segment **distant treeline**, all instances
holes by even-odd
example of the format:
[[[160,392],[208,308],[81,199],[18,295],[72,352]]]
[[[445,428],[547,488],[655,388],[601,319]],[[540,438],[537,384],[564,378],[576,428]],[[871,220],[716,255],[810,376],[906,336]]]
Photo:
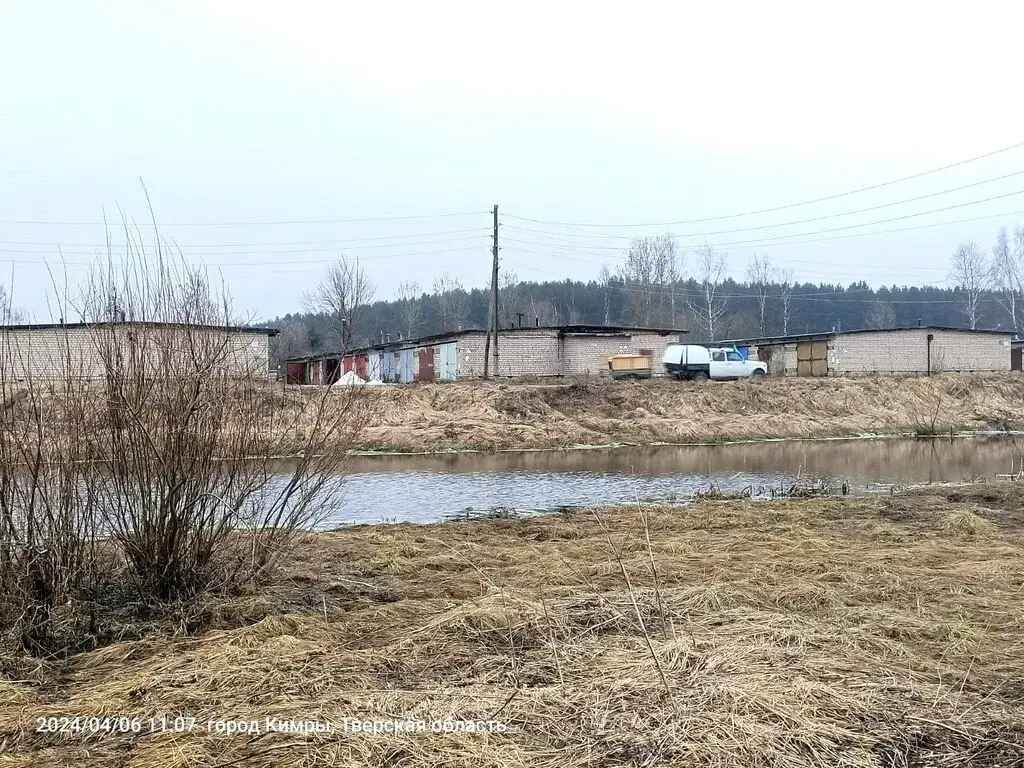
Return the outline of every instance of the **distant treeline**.
[[[962,289],[922,286],[896,286],[873,289],[864,282],[841,285],[834,284],[737,282],[729,278],[715,286],[713,334],[718,340],[766,335],[923,324],[958,326],[968,325],[967,293]],[[500,292],[500,326],[574,324],[647,325],[687,329],[694,342],[709,341],[706,287],[695,279],[681,280],[669,285],[645,285],[606,275],[604,280],[578,281],[521,282],[506,278]],[[373,301],[352,315],[351,346],[445,332],[465,328],[486,328],[491,296],[485,289],[464,289],[452,279],[437,286],[444,290],[428,293],[407,292],[403,299]],[[282,330],[276,355],[280,358],[337,350],[341,345],[337,322],[327,313],[294,313],[269,321]],[[1013,329],[1013,313],[1001,292],[985,291],[977,302],[976,327]]]

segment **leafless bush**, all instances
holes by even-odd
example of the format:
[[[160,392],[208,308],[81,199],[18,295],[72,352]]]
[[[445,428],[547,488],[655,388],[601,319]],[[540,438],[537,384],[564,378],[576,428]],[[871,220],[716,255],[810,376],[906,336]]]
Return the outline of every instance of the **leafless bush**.
[[[0,368],[0,621],[14,628],[24,648],[41,654],[97,642],[96,600],[112,591],[146,606],[191,599],[209,590],[236,590],[266,578],[294,541],[296,533],[315,525],[340,489],[339,478],[367,404],[359,387],[325,388],[290,409],[274,407],[268,392],[266,350],[256,341],[266,337],[238,332],[225,291],[213,292],[205,275],[160,248],[148,254],[130,237],[123,265],[115,269],[112,258],[67,306],[76,308],[83,322],[55,328],[45,356],[10,331],[4,336]],[[277,460],[293,442],[300,421],[307,437],[297,459],[285,465]]]

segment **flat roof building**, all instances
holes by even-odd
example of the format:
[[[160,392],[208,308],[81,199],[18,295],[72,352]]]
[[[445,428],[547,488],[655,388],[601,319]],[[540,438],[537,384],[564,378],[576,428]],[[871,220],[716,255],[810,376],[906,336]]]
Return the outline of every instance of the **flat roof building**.
[[[769,375],[806,376],[850,376],[880,374],[928,374],[944,372],[997,372],[1011,370],[1011,340],[1014,334],[1008,331],[928,325],[918,325],[880,329],[861,329],[730,340],[717,343],[724,346],[733,345],[748,347],[752,355],[767,363]]]

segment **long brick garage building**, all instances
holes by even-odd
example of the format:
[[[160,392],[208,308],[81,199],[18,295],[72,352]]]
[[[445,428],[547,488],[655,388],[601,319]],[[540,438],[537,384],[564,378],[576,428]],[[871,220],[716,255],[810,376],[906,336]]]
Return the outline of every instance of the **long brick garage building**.
[[[1010,371],[1012,332],[919,325],[908,327],[827,332],[720,342],[724,345],[747,346],[761,360],[768,364],[769,375],[804,376],[849,376],[885,374],[924,375],[946,372],[991,372]]]
[[[498,364],[495,368],[492,345],[488,374],[501,378],[534,377],[563,377],[583,375],[602,375],[607,373],[606,357],[626,353],[650,354],[657,372],[666,348],[670,343],[678,343],[686,332],[679,329],[592,325],[566,325],[562,326],[528,326],[500,329],[498,336]],[[406,340],[398,340],[351,350],[345,353],[330,353],[286,361],[287,379],[290,383],[314,384],[329,383],[349,371],[371,381],[406,383],[417,381],[447,381],[482,377],[483,372],[487,332],[473,329]]]
[[[185,370],[197,360],[214,364],[225,373],[238,376],[267,376],[269,372],[269,339],[278,333],[277,329],[241,326],[220,326],[126,320],[120,322],[25,324],[0,326],[0,378],[11,381],[35,379],[102,379],[107,373],[107,362],[114,359],[140,364],[144,361],[155,371]]]

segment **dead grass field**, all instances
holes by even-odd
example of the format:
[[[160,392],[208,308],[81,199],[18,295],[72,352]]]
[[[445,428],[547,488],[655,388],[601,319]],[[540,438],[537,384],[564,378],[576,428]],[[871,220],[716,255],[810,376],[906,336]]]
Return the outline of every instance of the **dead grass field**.
[[[130,640],[57,663],[4,658],[0,686],[0,766],[116,766],[120,768],[375,766],[794,766],[905,768],[912,766],[1024,766],[1024,486],[1010,483],[947,488],[869,499],[816,499],[781,502],[702,502],[687,508],[623,508],[522,520],[366,527],[313,536],[274,587],[258,595],[208,602],[201,634],[177,632],[171,619]],[[205,732],[205,722],[219,717],[263,721],[267,716],[340,722],[342,718],[496,720],[507,724],[505,733],[319,734],[219,735]],[[59,736],[34,732],[37,716],[192,716],[200,724],[194,733]]]
[[[668,381],[626,382],[593,381],[589,383],[540,385],[474,382],[366,389],[376,406],[359,439],[363,447],[403,451],[477,449],[554,448],[585,444],[723,441],[732,439],[836,436],[872,433],[947,431],[1024,425],[1024,375],[1010,374],[998,376],[938,376],[927,378],[805,379],[767,379],[762,381],[694,383]],[[285,391],[283,401],[306,396],[296,387]]]
[[[761,381],[696,383],[655,380],[640,382],[582,381],[540,384],[473,381],[404,386],[365,387],[366,408],[356,448],[400,452],[479,450],[553,449],[587,445],[713,442],[767,438],[803,438],[903,433],[944,434],[981,429],[1024,428],[1024,375],[1009,373],[1004,375],[974,376],[948,374],[926,378],[881,377],[856,379],[769,378]],[[268,384],[255,412],[251,402],[237,418],[262,422],[273,450],[293,455],[306,445],[314,425],[302,416],[303,408],[315,394],[314,388]],[[337,389],[339,408],[346,400],[346,391]],[[63,426],[55,421],[47,426],[58,435]],[[95,440],[103,444],[102,430],[96,431]],[[6,407],[20,408],[16,399]]]

